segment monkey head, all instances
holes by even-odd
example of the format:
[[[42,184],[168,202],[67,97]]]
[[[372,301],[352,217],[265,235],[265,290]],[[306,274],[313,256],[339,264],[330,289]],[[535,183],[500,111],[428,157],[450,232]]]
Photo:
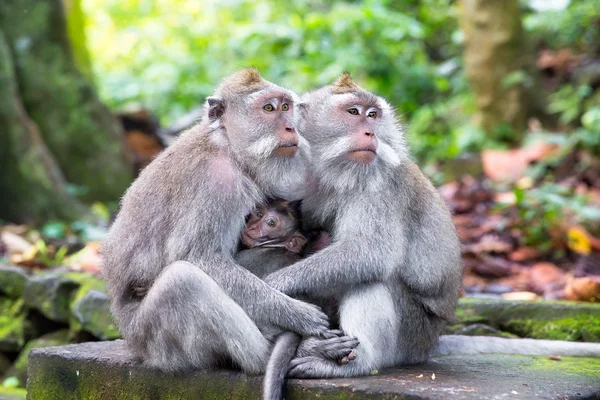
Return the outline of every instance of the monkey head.
[[[406,155],[406,148],[401,127],[397,123],[393,109],[385,100],[359,87],[348,74],[344,73],[337,81],[330,85],[304,95],[299,106],[298,130],[310,145],[311,160],[316,174],[321,182],[340,188],[355,189],[361,187],[376,188],[385,174],[389,173]]]
[[[289,251],[300,254],[305,246],[307,241],[306,237],[300,232],[300,217],[299,202],[296,201],[292,202],[273,200],[269,204],[260,206],[251,213],[241,236],[241,240],[244,245],[249,248],[261,247],[270,248],[285,248]]]
[[[305,144],[296,131],[295,126],[295,110],[298,97],[295,93],[264,80],[256,69],[244,69],[224,79],[213,95],[206,100],[205,115],[215,133],[215,143],[226,143],[232,155],[259,186],[268,197],[277,197],[293,200],[303,197],[305,177],[304,158],[299,154]]]

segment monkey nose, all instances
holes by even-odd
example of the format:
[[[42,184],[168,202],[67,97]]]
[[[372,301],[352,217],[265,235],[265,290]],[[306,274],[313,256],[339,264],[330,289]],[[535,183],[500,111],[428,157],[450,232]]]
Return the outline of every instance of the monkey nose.
[[[374,136],[374,133],[369,131],[366,131],[365,134],[366,136],[371,137],[369,136]]]
[[[288,132],[295,132],[295,128],[291,127],[287,127],[284,129]]]

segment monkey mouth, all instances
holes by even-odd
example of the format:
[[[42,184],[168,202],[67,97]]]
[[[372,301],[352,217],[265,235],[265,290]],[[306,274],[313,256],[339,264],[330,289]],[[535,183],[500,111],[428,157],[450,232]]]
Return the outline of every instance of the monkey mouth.
[[[275,154],[286,157],[291,157],[295,156],[298,150],[298,142],[286,142],[279,144],[279,145],[275,150]]]
[[[375,148],[369,147],[362,147],[364,148],[359,148],[351,150],[350,153],[361,152],[371,152],[374,154],[376,154],[376,152]]]
[[[352,150],[348,152],[348,157],[352,160],[360,163],[367,164],[372,162],[376,157],[376,149],[373,147],[363,147],[357,148]]]

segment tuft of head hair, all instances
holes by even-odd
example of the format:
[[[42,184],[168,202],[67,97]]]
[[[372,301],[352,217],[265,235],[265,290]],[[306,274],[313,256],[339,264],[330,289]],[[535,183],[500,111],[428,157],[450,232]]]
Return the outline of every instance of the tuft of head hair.
[[[235,95],[241,93],[250,93],[261,89],[267,86],[268,82],[264,80],[256,68],[244,68],[223,79],[221,83],[215,91],[215,95],[219,97],[227,97],[231,95]]]
[[[361,89],[353,80],[351,76],[348,72],[344,72],[331,86],[332,92],[338,94],[357,91]]]

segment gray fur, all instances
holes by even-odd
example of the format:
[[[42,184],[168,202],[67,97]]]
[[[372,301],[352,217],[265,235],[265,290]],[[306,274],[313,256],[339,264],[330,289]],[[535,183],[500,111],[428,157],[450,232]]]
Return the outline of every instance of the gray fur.
[[[306,294],[312,297],[340,297],[340,328],[347,334],[360,340],[356,359],[345,366],[311,355],[296,358],[291,365],[290,376],[315,378],[366,375],[372,370],[390,366],[423,362],[437,340],[445,321],[452,319],[461,284],[462,272],[459,242],[450,213],[431,183],[408,156],[401,127],[397,124],[393,111],[385,101],[359,88],[345,91],[334,85],[304,95],[298,129],[310,146],[312,174],[302,210],[307,229],[324,229],[332,234],[333,244],[319,252],[293,265],[271,274],[264,280],[271,286],[289,295]],[[349,132],[354,128],[336,116],[337,99],[354,98],[374,103],[383,113],[371,126],[379,142],[376,160],[366,165],[348,161],[343,156],[350,150]]]
[[[430,352],[430,356],[440,356],[460,354],[470,355],[495,353],[504,354],[536,355],[540,356],[549,355],[554,355],[588,357],[600,357],[600,343],[582,343],[554,340],[516,339],[502,338],[482,336],[444,335],[440,337],[438,344]]]
[[[266,365],[271,345],[260,330],[266,326],[274,326],[283,331],[293,331],[305,336],[324,335],[328,327],[327,317],[317,307],[289,297],[274,289],[235,262],[233,258],[246,215],[267,197],[279,197],[290,200],[302,197],[304,190],[304,163],[299,155],[289,158],[270,156],[277,146],[276,125],[262,118],[249,102],[258,95],[278,90],[295,99],[295,94],[262,79],[255,70],[243,70],[224,80],[206,107],[202,122],[185,133],[144,170],[122,198],[120,211],[103,245],[103,272],[111,297],[111,309],[119,324],[120,330],[135,354],[147,365],[168,371],[213,367],[229,359],[249,373],[262,373]]]

